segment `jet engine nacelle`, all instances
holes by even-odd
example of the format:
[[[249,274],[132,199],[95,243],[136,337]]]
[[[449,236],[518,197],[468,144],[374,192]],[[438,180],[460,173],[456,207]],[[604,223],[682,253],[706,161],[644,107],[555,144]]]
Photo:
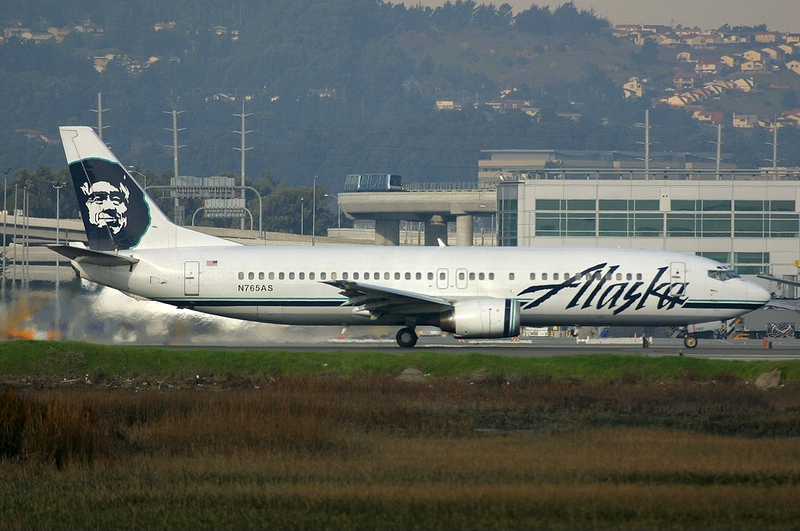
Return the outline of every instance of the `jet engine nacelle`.
[[[520,303],[512,299],[483,298],[464,301],[455,303],[453,309],[441,316],[438,325],[442,330],[449,332],[460,338],[488,338],[511,337],[519,335],[520,331]]]

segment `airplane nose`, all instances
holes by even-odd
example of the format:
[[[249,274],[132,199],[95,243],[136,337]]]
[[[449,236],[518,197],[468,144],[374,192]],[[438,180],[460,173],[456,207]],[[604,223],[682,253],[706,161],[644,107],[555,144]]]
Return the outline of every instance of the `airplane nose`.
[[[771,300],[771,294],[769,291],[757,284],[751,282],[748,284],[747,291],[748,299],[754,302],[758,302],[763,305],[767,303]]]

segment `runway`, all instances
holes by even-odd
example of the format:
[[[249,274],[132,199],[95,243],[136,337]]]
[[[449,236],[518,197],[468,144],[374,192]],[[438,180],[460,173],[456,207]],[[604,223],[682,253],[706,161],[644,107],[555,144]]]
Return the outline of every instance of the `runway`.
[[[601,354],[651,356],[681,356],[697,358],[750,361],[757,360],[781,360],[800,359],[800,339],[771,339],[765,344],[763,340],[724,340],[702,339],[698,341],[698,346],[692,349],[684,347],[682,339],[657,338],[645,349],[641,339],[625,338],[579,342],[574,338],[548,338],[485,340],[458,340],[450,336],[422,336],[414,349],[401,349],[393,340],[353,339],[319,341],[289,346],[285,344],[280,345],[281,350],[325,352],[347,350],[403,354],[414,350],[479,353],[502,356],[537,357]]]

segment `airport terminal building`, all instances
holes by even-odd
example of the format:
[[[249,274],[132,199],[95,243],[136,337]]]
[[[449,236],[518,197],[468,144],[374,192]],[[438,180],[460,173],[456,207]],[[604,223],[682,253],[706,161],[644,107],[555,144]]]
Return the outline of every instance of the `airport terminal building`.
[[[791,280],[797,280],[800,255],[800,179],[795,171],[776,170],[684,169],[607,169],[591,171],[575,169],[547,169],[512,173],[497,184],[498,244],[504,246],[549,246],[628,247],[671,250],[702,255],[733,266],[742,275],[764,274]],[[796,297],[795,288],[782,284],[778,296]]]

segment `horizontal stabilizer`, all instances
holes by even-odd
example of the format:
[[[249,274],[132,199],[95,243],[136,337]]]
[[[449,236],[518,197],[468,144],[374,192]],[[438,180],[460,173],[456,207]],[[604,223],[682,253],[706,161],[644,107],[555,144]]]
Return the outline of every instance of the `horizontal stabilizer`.
[[[48,245],[47,247],[59,254],[79,263],[86,263],[95,265],[112,267],[115,266],[130,266],[139,262],[139,259],[133,257],[125,256],[109,252],[97,251],[85,248],[66,245]]]

